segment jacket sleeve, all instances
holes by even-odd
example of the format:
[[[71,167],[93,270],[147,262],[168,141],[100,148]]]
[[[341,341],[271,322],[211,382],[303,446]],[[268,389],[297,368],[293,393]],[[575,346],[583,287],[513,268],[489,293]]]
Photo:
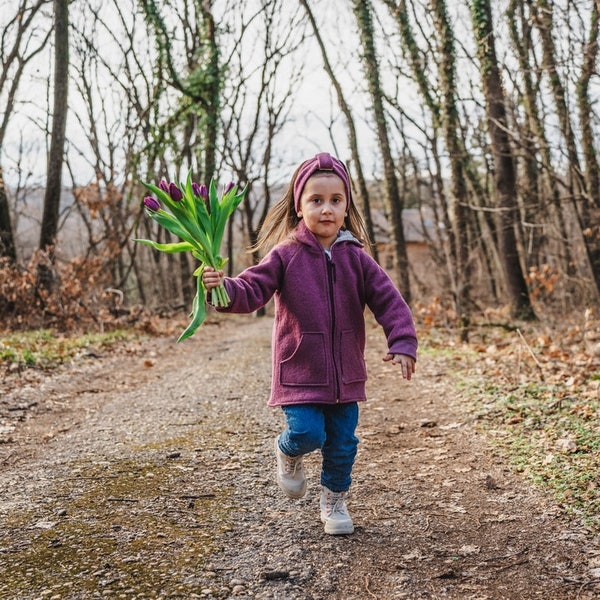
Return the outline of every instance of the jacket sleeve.
[[[418,344],[414,322],[410,309],[401,294],[385,271],[374,259],[364,252],[363,261],[365,280],[365,297],[366,303],[385,332],[389,352],[393,354],[405,354],[416,360]]]
[[[263,258],[259,264],[248,268],[234,278],[225,277],[224,284],[231,300],[229,307],[219,308],[219,312],[242,313],[251,313],[263,307],[272,297],[279,288],[283,269],[281,258],[276,250],[272,250]]]

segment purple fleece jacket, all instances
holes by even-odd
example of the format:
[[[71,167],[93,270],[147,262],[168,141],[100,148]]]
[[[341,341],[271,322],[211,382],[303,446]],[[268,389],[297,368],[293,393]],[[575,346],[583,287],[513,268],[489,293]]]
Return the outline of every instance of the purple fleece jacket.
[[[364,305],[369,307],[386,335],[390,353],[408,355],[416,359],[417,339],[410,309],[386,273],[363,248],[361,243],[348,232],[343,232],[332,246],[329,258],[315,236],[301,221],[292,238],[272,249],[258,265],[250,267],[234,278],[225,278],[224,283],[232,303],[220,312],[249,313],[261,308],[275,295],[275,314],[272,348],[272,384],[269,406],[292,404],[352,402],[365,400],[366,367],[364,359],[365,337]]]

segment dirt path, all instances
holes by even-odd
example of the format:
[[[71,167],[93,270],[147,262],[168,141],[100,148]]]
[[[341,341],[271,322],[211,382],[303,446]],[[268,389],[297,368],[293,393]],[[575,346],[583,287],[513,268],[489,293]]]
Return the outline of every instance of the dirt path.
[[[561,518],[557,509],[511,473],[480,436],[458,393],[451,388],[451,368],[440,358],[421,356],[416,378],[407,385],[392,367],[381,362],[384,341],[380,331],[369,332],[369,402],[363,405],[359,429],[360,443],[350,506],[357,527],[354,536],[326,537],[318,517],[318,456],[308,457],[309,493],[300,501],[286,500],[273,482],[272,440],[283,423],[280,412],[267,409],[271,320],[230,317],[209,326],[185,344],[175,345],[172,339],[151,339],[123,354],[95,358],[0,399],[0,570],[0,599],[175,598],[244,598],[296,600],[433,599],[587,599],[599,597],[600,548],[581,529]]]

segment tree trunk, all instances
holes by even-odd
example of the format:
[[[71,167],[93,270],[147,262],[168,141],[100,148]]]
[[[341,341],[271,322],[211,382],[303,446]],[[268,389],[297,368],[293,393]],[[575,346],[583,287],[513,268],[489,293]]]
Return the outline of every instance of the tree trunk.
[[[441,53],[439,69],[441,106],[440,112],[441,124],[450,161],[452,200],[450,208],[452,213],[451,242],[451,251],[453,259],[452,274],[456,311],[459,318],[460,337],[463,342],[468,340],[471,309],[471,282],[473,267],[472,259],[473,243],[469,223],[472,214],[468,206],[468,194],[466,172],[466,155],[460,135],[460,125],[457,104],[456,73],[454,36],[449,22],[445,0],[436,0],[431,3],[437,32],[440,39]]]
[[[517,104],[523,107],[525,115],[521,121],[515,118],[519,131],[519,141],[523,157],[523,180],[521,184],[522,214],[526,229],[525,237],[523,241],[525,252],[526,269],[540,266],[542,262],[541,255],[543,248],[548,218],[547,207],[543,201],[537,157],[539,150],[539,142],[536,132],[539,128],[534,83],[529,61],[532,46],[531,33],[531,26],[524,17],[522,0],[510,0],[506,14],[511,41],[519,64],[519,75],[522,82],[522,90],[517,89]]]
[[[207,46],[206,57],[208,64],[205,76],[205,91],[206,107],[204,139],[204,162],[205,178],[207,182],[215,176],[216,170],[217,142],[220,113],[220,98],[222,79],[219,48],[216,36],[216,28],[211,9],[212,1],[200,0],[199,4],[202,12],[203,28]]]
[[[600,177],[597,153],[594,144],[594,133],[592,125],[592,117],[594,113],[589,96],[589,87],[590,79],[595,75],[598,51],[598,45],[599,23],[600,19],[598,3],[594,2],[592,8],[589,37],[585,49],[581,75],[577,87],[577,97],[579,109],[581,132],[581,144],[585,161],[585,172],[586,192],[582,210],[582,217],[585,227],[583,232],[596,288],[600,294]]]
[[[62,183],[62,173],[68,103],[69,49],[69,38],[68,34],[69,22],[69,0],[54,0],[55,57],[54,92],[54,104],[52,120],[52,127],[44,205],[39,246],[41,250],[48,251],[50,260],[54,262],[54,247],[58,230],[58,224]],[[38,285],[47,288],[51,285],[51,274],[48,267],[42,267],[38,274]]]
[[[537,256],[546,244],[545,253],[552,249],[547,246],[551,241],[547,232],[555,228],[559,233],[554,239],[558,244],[562,267],[570,278],[575,276],[575,267],[563,212],[558,184],[559,179],[552,165],[551,145],[548,141],[542,117],[540,116],[536,92],[540,83],[532,78],[532,74],[538,71],[531,63],[534,43],[531,38],[532,23],[522,0],[511,0],[507,12],[511,40],[516,50],[523,90],[522,103],[525,113],[526,122],[523,127],[522,146],[524,150],[525,178],[523,189],[525,212],[525,217],[532,227],[530,248],[533,264],[539,265],[541,259]],[[536,228],[542,232],[536,235]]]
[[[2,167],[0,165],[0,257],[8,258],[12,262],[17,262],[16,249],[13,234],[7,194],[3,177]]]
[[[588,196],[585,189],[585,181],[580,164],[574,130],[572,126],[570,112],[567,103],[567,94],[560,78],[556,63],[554,42],[552,34],[553,22],[553,12],[552,7],[547,0],[538,0],[533,5],[533,19],[540,34],[543,56],[543,66],[549,78],[559,122],[561,133],[565,140],[569,174],[569,193],[576,218],[577,217],[597,294],[600,294],[600,273],[598,269],[600,260],[596,254],[598,243],[594,236],[587,235],[590,227],[594,225],[590,220],[595,211],[593,205]]]
[[[27,64],[44,49],[50,36],[49,32],[44,35],[39,43],[31,49],[25,33],[35,29],[35,18],[39,11],[43,8],[44,0],[37,0],[28,7],[26,2],[17,7],[15,2],[16,15],[10,19],[10,26],[6,27],[2,34],[3,40],[0,50],[0,90],[5,100],[0,119],[0,156],[3,147],[10,118],[14,108],[17,93],[23,72]],[[17,258],[15,241],[8,201],[8,195],[3,176],[3,171],[0,164],[0,257],[5,257],[14,262]]]
[[[350,107],[344,96],[342,88],[339,82],[336,78],[327,54],[323,40],[312,11],[307,0],[300,0],[306,11],[313,30],[314,35],[321,52],[324,68],[330,79],[331,83],[335,90],[339,107],[346,119],[349,137],[349,142],[353,164],[355,168],[359,191],[359,198],[364,215],[366,228],[372,245],[372,253],[376,261],[379,260],[373,222],[371,212],[369,195],[364,174],[362,168],[358,148],[358,137],[354,120]]]
[[[511,302],[511,313],[513,317],[523,319],[535,319],[520,261],[515,229],[518,217],[518,209],[516,189],[516,174],[513,156],[508,137],[504,93],[496,57],[491,8],[489,0],[475,0],[471,5],[474,30],[486,104],[489,132],[494,163],[496,201],[499,211],[499,226],[498,230],[500,257],[502,261]]]
[[[369,0],[353,0],[353,8],[359,29],[363,54],[364,70],[373,107],[377,137],[383,162],[386,206],[391,226],[391,237],[394,253],[394,277],[407,302],[411,303],[411,297],[408,262],[402,219],[403,201],[400,196],[394,161],[390,146],[383,102],[383,94],[380,81],[379,68],[374,41],[371,4]]]

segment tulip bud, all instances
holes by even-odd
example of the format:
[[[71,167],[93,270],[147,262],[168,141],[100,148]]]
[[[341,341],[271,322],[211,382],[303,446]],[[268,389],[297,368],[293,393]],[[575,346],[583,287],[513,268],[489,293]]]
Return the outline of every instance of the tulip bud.
[[[175,183],[171,182],[169,185],[168,192],[172,199],[172,200],[177,202],[183,199],[183,194],[180,189],[179,189]]]
[[[160,209],[160,205],[158,201],[154,198],[150,196],[148,196],[143,199],[143,203],[146,208],[152,211],[157,211]]]
[[[224,193],[225,194],[227,194],[234,186],[235,185],[234,182],[230,182],[225,186]]]
[[[165,178],[162,178],[159,183],[158,186],[160,189],[166,193],[169,193],[169,185]]]
[[[206,200],[208,196],[208,192],[207,187],[205,184],[200,185],[194,182],[192,182],[192,189],[195,195],[196,196],[204,200]]]

